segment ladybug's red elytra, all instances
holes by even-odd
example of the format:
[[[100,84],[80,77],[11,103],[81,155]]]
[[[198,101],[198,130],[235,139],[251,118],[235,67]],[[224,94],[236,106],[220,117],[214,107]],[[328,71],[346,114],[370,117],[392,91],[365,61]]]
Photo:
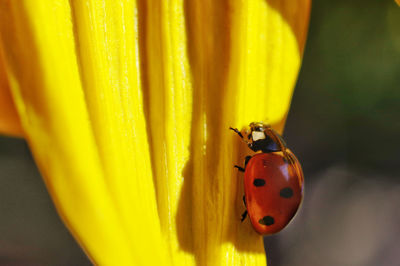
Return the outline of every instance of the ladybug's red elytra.
[[[268,235],[276,233],[280,231],[289,223],[296,213],[303,198],[303,188],[304,178],[300,163],[292,152],[287,148],[286,144],[280,135],[268,125],[261,123],[251,123],[249,133],[246,140],[238,129],[234,128],[229,128],[240,136],[247,144],[250,149],[257,153],[252,156],[247,156],[245,160],[245,167],[235,166],[240,171],[244,172],[244,186],[245,194],[243,200],[247,210],[242,215],[242,221],[246,218],[247,213],[251,221],[252,225],[256,232],[263,235]]]

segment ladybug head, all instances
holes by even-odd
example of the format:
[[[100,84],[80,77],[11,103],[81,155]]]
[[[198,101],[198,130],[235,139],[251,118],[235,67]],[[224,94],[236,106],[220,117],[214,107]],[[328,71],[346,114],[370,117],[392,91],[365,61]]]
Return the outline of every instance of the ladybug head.
[[[252,141],[248,144],[249,148],[256,152],[261,151],[265,153],[280,151],[287,146],[279,134],[268,125],[261,122],[254,122],[249,125],[250,129],[250,134],[249,132],[248,139]]]

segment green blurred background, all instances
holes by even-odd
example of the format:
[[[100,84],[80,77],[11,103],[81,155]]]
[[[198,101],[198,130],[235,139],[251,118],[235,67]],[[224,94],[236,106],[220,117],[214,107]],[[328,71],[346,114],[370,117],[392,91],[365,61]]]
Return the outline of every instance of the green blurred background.
[[[303,63],[284,135],[286,141],[302,162],[306,179],[306,194],[301,211],[287,229],[275,236],[264,238],[269,266],[297,265],[318,266],[322,265],[389,266],[400,264],[400,181],[398,169],[400,165],[400,89],[400,9],[392,0],[384,1],[334,1],[320,0],[313,3],[309,34]],[[58,218],[25,142],[19,139],[0,137],[0,265],[91,265]]]

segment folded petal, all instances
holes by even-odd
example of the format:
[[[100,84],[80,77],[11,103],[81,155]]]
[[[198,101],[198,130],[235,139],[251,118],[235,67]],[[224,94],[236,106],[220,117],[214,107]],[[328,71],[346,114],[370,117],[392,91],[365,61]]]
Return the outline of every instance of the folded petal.
[[[100,2],[93,3],[89,1],[71,7],[68,1],[2,1],[0,11],[2,40],[9,72],[9,79],[29,145],[59,212],[70,229],[96,263],[103,265],[146,265],[155,265],[167,260],[161,238],[147,144],[143,115],[140,106],[140,93],[137,88],[137,68],[136,59],[131,62],[131,73],[121,69],[129,77],[128,84],[120,91],[116,82],[120,78],[110,68],[117,58],[110,57],[118,47],[108,47],[113,41],[96,40],[89,53],[84,55],[78,50],[97,37],[108,37],[103,34],[96,35],[96,26],[102,23],[97,17],[105,14]],[[88,30],[84,27],[94,27],[86,39],[79,39],[80,30]],[[100,56],[86,65],[84,56]],[[90,8],[80,15],[80,8],[85,9],[88,4]],[[95,16],[96,21],[84,20],[90,16]],[[115,104],[118,95],[125,100]],[[91,83],[90,79],[98,73],[98,78]],[[97,114],[99,105],[102,109],[102,114]],[[123,112],[129,108],[128,118]],[[112,73],[111,80],[106,75]],[[127,85],[134,87],[128,91]],[[136,28],[130,27],[134,34]],[[91,68],[98,62],[96,69]],[[129,48],[129,52],[136,52]],[[107,138],[107,143],[102,142]]]

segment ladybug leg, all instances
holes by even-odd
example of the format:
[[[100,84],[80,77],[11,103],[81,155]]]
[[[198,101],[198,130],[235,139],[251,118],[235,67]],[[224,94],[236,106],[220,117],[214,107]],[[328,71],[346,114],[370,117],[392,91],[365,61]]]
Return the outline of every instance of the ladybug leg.
[[[245,210],[241,217],[241,222],[242,222],[246,219],[247,215],[247,210]]]
[[[241,218],[241,222],[243,222],[247,216],[247,210],[245,210],[242,215]],[[243,202],[246,208],[246,199],[244,195],[243,197]]]
[[[244,172],[245,172],[245,169],[237,165],[235,165],[233,166],[239,170],[239,171]]]
[[[249,161],[252,157],[253,156],[246,156],[245,159],[245,169]]]
[[[253,156],[246,156],[245,159],[245,166],[244,168],[237,165],[233,166],[239,170],[239,171],[244,172],[248,162],[252,157]]]

